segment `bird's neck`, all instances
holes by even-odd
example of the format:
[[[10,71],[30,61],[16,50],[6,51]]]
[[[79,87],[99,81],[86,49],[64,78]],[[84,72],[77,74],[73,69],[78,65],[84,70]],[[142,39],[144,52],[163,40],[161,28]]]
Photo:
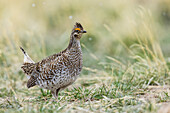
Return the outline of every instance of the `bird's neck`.
[[[74,37],[70,37],[70,41],[68,47],[68,49],[74,49],[72,48],[77,49],[81,49],[80,40],[81,39],[77,39]]]

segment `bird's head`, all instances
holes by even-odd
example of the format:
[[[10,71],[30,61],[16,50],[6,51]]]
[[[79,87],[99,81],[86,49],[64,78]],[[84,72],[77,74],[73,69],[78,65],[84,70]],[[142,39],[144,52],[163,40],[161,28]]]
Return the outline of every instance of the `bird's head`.
[[[73,28],[71,36],[72,35],[74,38],[79,39],[80,39],[83,33],[86,33],[86,31],[85,31],[80,23],[76,22],[76,23]]]

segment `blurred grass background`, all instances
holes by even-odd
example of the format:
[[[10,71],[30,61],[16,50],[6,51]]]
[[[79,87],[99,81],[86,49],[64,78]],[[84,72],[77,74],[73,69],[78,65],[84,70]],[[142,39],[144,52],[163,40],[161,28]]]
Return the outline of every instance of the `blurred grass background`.
[[[79,85],[97,87],[94,84],[98,85],[105,84],[109,86],[113,84],[118,88],[120,82],[120,85],[126,81],[129,87],[129,80],[131,77],[134,81],[133,88],[138,83],[140,83],[139,87],[144,89],[150,85],[169,85],[170,51],[170,0],[119,0],[121,1],[113,0],[104,1],[102,0],[87,0],[83,1],[77,0],[72,1],[68,0],[25,0],[27,1],[19,0],[0,0],[0,79],[0,103],[2,111],[8,109],[10,105],[14,108],[23,108],[25,112],[29,110],[30,105],[25,105],[25,98],[27,97],[32,98],[30,94],[36,95],[36,96],[40,95],[39,88],[38,87],[32,90],[26,89],[26,85],[27,78],[21,71],[20,67],[23,61],[23,55],[19,49],[19,46],[23,46],[33,60],[38,61],[43,58],[57,52],[61,51],[67,47],[71,30],[75,22],[80,22],[88,33],[82,36],[81,42],[83,53],[83,59],[84,69],[77,83]],[[120,111],[126,111],[127,108],[119,105]],[[169,102],[169,91],[168,96],[162,101]],[[107,98],[115,99],[113,97],[107,97],[108,95],[105,95]],[[22,107],[13,106],[23,104]],[[41,112],[41,108],[37,107],[37,110]],[[100,111],[107,111],[105,107]],[[88,78],[95,79],[91,81],[86,78]],[[72,95],[74,95],[74,91],[70,91]],[[65,90],[64,94],[70,92]],[[17,98],[16,103],[13,97]],[[59,109],[62,105],[57,105]],[[150,107],[145,107],[148,109],[151,111]],[[93,109],[88,108],[92,111],[96,111]],[[108,90],[113,89],[110,86]],[[124,89],[130,92],[129,89]],[[113,81],[108,82],[109,79]],[[62,109],[66,109],[68,106]],[[80,109],[76,108],[74,109],[78,110]],[[102,98],[107,99],[102,96]],[[17,102],[21,104],[16,104]]]

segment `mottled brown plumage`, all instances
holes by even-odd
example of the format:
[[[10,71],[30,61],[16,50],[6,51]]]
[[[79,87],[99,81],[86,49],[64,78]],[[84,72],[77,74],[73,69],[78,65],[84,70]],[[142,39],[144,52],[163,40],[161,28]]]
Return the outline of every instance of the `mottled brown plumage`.
[[[24,50],[25,49],[21,48],[24,54],[24,63],[21,68],[22,68],[23,72],[28,75],[29,79],[27,83],[27,87],[30,88],[36,85],[40,86],[41,88],[50,89],[55,98],[57,98],[58,94],[59,91],[63,89],[72,84],[76,80],[80,73],[82,69],[82,52],[80,44],[80,39],[83,33],[86,33],[86,31],[84,31],[82,26],[80,23],[76,23],[72,31],[69,44],[67,48],[61,52],[48,57],[40,61],[35,63],[28,55]]]

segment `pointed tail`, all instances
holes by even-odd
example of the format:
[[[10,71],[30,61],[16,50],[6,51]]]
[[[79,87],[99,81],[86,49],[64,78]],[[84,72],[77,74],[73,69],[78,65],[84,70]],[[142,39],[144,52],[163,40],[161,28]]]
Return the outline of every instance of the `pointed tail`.
[[[34,62],[25,51],[21,46],[20,48],[24,54],[24,63],[34,63]]]
[[[26,54],[26,53],[24,49],[20,46],[20,48],[24,54],[25,56]]]

